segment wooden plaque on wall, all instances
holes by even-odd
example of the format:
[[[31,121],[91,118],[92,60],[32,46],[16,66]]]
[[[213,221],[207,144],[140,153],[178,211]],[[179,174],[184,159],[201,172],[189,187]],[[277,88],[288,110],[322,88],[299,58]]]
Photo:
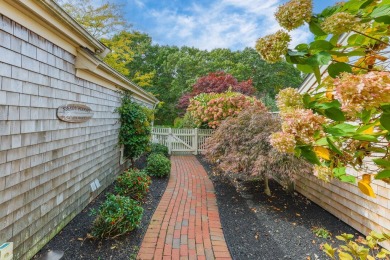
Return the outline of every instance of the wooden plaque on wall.
[[[85,122],[92,118],[94,113],[93,112],[91,108],[85,105],[79,104],[67,104],[69,105],[60,106],[57,110],[57,117],[61,120],[66,122],[77,123]]]

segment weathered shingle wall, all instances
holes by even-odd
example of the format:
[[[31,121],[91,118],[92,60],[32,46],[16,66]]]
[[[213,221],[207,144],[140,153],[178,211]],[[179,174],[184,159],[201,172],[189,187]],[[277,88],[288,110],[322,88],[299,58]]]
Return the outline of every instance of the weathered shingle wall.
[[[118,126],[117,119],[118,115],[112,112],[119,104],[119,93],[75,77],[75,57],[41,37],[15,23],[4,16],[0,16],[0,243],[10,241],[15,243],[15,259],[28,259],[85,206],[95,196],[111,182],[120,170],[119,160],[120,154],[117,144]],[[94,112],[93,119],[83,123],[69,123],[58,120],[56,116],[56,108],[69,103],[80,103],[89,106]],[[90,183],[97,178],[102,185],[97,192],[91,193]]]

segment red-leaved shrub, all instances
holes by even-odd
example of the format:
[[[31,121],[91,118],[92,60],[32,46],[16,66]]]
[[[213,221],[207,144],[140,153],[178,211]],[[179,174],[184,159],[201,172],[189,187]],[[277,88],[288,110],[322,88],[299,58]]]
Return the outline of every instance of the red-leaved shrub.
[[[266,111],[265,105],[254,97],[251,97],[235,92],[228,91],[224,93],[203,93],[191,99],[190,104],[187,110],[187,113],[190,113],[195,123],[198,127],[205,126],[212,128],[216,128],[220,125],[222,121],[229,117],[238,115],[237,114],[241,111],[248,108],[253,107],[260,111]]]
[[[191,92],[185,94],[179,99],[177,107],[180,109],[186,110],[190,103],[190,99],[202,93],[222,93],[228,91],[229,89],[232,91],[241,93],[245,95],[251,96],[255,93],[255,89],[253,86],[252,80],[250,79],[246,81],[239,82],[235,77],[230,74],[220,71],[218,72],[212,72],[205,76],[199,78],[193,86],[193,88]]]
[[[207,139],[206,148],[204,154],[207,160],[216,164],[224,173],[247,178],[255,177],[256,178],[263,177],[266,184],[265,193],[270,194],[268,186],[268,178],[273,176],[286,185],[292,181],[297,172],[311,173],[311,168],[308,163],[291,155],[277,152],[271,145],[269,141],[269,137],[271,133],[279,131],[281,127],[279,119],[266,111],[255,107],[251,107],[239,113],[237,117],[231,117],[225,120],[214,133],[211,137]]]

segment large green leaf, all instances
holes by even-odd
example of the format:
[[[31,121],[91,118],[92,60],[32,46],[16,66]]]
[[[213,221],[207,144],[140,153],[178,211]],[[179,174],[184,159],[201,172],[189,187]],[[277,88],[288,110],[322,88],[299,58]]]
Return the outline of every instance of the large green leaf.
[[[335,78],[340,75],[340,73],[344,72],[348,72],[351,73],[352,71],[352,69],[350,65],[346,63],[340,62],[335,62],[337,63],[330,64],[328,68],[328,72],[331,77],[334,78]]]
[[[343,182],[351,183],[355,183],[356,182],[356,178],[354,176],[350,175],[342,175],[344,176],[340,176],[340,180]]]
[[[358,34],[354,34],[350,36],[349,36],[347,40],[348,44],[348,45],[353,46],[358,46],[364,43],[366,39],[367,38],[362,35]]]
[[[390,113],[390,103],[385,103],[381,104],[381,109],[386,113]]]
[[[306,108],[309,108],[311,101],[311,96],[307,93],[305,93],[302,98],[304,104]]]
[[[326,116],[327,117],[335,121],[345,121],[346,119],[344,114],[341,110],[341,109],[334,107],[333,107],[326,109],[324,112]]]
[[[385,15],[387,16],[383,16],[376,18],[375,19],[376,22],[387,24],[390,24],[390,15]]]
[[[298,45],[294,48],[298,51],[302,51],[307,52],[309,48],[309,45],[307,44],[300,44]]]
[[[346,175],[346,167],[337,167],[339,168],[334,168],[333,171],[334,176],[338,178],[343,175]]]
[[[371,117],[373,110],[363,110],[359,116],[361,119],[363,123],[367,124],[371,118]]]
[[[320,52],[315,54],[308,58],[307,63],[312,66],[322,65],[326,65],[330,62],[332,58],[330,54],[328,52],[322,51]]]
[[[384,170],[380,172],[375,176],[375,179],[379,179],[390,178],[390,170]]]
[[[345,123],[341,123],[332,127],[326,128],[325,127],[325,132],[326,132],[334,136],[351,136],[355,134],[357,129],[357,126]]]
[[[308,53],[305,51],[299,51],[289,50],[288,52],[288,56],[289,55],[293,57],[294,56],[298,56],[303,57],[307,55]]]
[[[341,9],[341,11],[346,11],[352,14],[356,14],[358,13],[360,8],[366,4],[367,2],[371,2],[371,0],[363,1],[359,0],[361,1],[349,1],[344,4]]]
[[[371,135],[365,134],[355,134],[357,135],[353,135],[352,138],[356,140],[366,141],[373,142],[378,142],[378,141],[377,137]]]
[[[318,22],[317,22],[313,20],[309,23],[309,29],[314,35],[319,36],[327,35],[321,28],[321,27]]]
[[[309,65],[299,64],[296,65],[297,69],[305,73],[312,73],[314,72],[313,68]]]
[[[330,6],[324,9],[319,16],[324,17],[328,17],[335,13],[340,7],[339,5],[333,5],[335,6]]]
[[[342,155],[343,154],[341,150],[337,147],[331,139],[332,138],[327,137],[326,139],[330,149],[340,155]]]
[[[334,46],[329,42],[325,40],[317,40],[311,43],[310,44],[310,50],[316,50],[321,51],[330,50],[334,48]]]
[[[385,167],[389,167],[390,169],[390,161],[385,159],[377,158],[378,159],[373,159],[374,163],[380,166]]]
[[[322,109],[336,108],[340,108],[341,107],[341,103],[337,100],[334,100],[330,102],[320,103],[314,106],[317,108]]]
[[[370,17],[375,18],[377,18],[385,16],[389,16],[390,14],[390,4],[386,4],[388,5],[385,5],[375,8],[370,15]]]
[[[316,78],[318,84],[321,84],[321,74],[318,64],[317,66],[313,66],[313,71]]]
[[[383,113],[381,117],[380,118],[380,122],[383,127],[387,130],[390,131],[390,113]]]
[[[318,139],[315,143],[315,144],[320,146],[324,146],[328,145],[328,142],[326,137],[325,137]]]
[[[308,147],[301,147],[301,156],[305,158],[308,161],[313,164],[321,165],[320,164],[320,162],[317,156],[314,151],[313,151]]]

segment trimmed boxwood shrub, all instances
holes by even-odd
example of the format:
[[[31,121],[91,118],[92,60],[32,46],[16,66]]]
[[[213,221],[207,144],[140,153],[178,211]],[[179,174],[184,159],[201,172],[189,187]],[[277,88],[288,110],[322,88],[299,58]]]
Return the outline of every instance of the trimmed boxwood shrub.
[[[117,183],[115,187],[115,192],[122,196],[128,196],[138,201],[142,201],[149,191],[149,187],[151,183],[151,178],[143,171],[136,169],[130,169],[120,175],[117,179]]]
[[[151,153],[160,153],[167,157],[169,156],[169,151],[167,146],[160,144],[156,143],[152,143],[151,146]]]
[[[133,230],[138,227],[141,222],[142,217],[143,213],[143,209],[138,202],[127,197],[112,194],[108,194],[106,200],[99,208],[96,219],[93,221],[92,235],[97,238],[112,237],[120,236]]]
[[[145,169],[147,173],[151,176],[162,177],[169,175],[171,167],[171,163],[170,160],[160,153],[153,153],[148,157],[147,161],[147,165]]]

